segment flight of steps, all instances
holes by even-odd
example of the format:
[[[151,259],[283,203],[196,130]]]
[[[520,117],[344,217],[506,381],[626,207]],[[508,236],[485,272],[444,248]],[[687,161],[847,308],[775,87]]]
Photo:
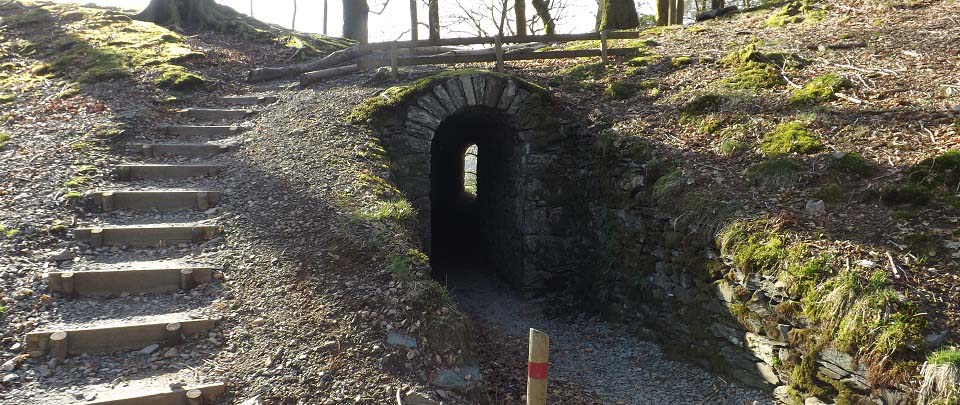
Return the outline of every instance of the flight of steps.
[[[94,261],[103,253],[127,252],[131,255],[174,247],[188,249],[221,236],[224,230],[212,219],[198,219],[229,197],[216,187],[169,188],[170,185],[216,184],[215,180],[229,175],[222,155],[231,152],[236,144],[227,139],[243,131],[235,124],[263,110],[278,99],[271,96],[232,96],[220,98],[219,108],[192,108],[178,112],[191,125],[172,125],[158,128],[164,138],[174,137],[177,142],[154,142],[151,138],[132,146],[139,155],[114,168],[117,186],[89,193],[87,201],[101,212],[92,225],[75,228],[74,234],[78,242],[97,253]],[[122,265],[109,260],[97,266],[70,267],[47,273],[47,284],[57,302],[58,320],[45,322],[25,337],[26,352],[32,357],[65,367],[64,358],[134,351],[161,353],[175,347],[184,352],[208,341],[207,334],[217,328],[217,319],[203,315],[202,308],[185,308],[181,302],[193,289],[215,281],[218,266],[173,260],[152,260],[147,255]],[[70,403],[82,399],[84,403],[111,404],[214,404],[226,389],[222,382],[209,383],[173,384],[159,372],[147,372],[145,377],[129,376],[131,380],[119,389],[112,383],[83,388],[89,396],[79,396],[62,386],[49,387],[47,395],[36,400],[45,403]],[[133,297],[134,302],[143,302],[140,294],[147,294],[161,304],[140,313],[129,314],[130,303],[116,297]],[[142,370],[151,370],[148,364],[142,364]],[[162,313],[168,306],[172,312]]]

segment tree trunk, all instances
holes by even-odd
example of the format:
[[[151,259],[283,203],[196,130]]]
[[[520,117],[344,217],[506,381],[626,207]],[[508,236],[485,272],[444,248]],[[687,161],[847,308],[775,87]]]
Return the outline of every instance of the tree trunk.
[[[676,10],[675,19],[672,24],[679,25],[683,25],[683,21],[685,12],[685,0],[676,0]]]
[[[410,7],[411,29],[411,40],[416,41],[418,40],[418,29],[417,4],[417,0],[410,0]]]
[[[514,11],[515,9],[516,29],[516,35],[521,37],[526,36],[526,21],[525,4],[525,0],[515,0],[515,4]],[[504,8],[506,8],[506,1],[504,4]]]
[[[440,39],[440,22],[438,0],[429,0],[428,6],[429,10],[429,28],[430,34],[429,36],[430,40],[435,41]]]
[[[343,0],[343,34],[345,38],[351,39],[363,44],[368,43],[368,22],[369,7],[366,0]]]
[[[323,7],[323,31],[322,33],[325,37],[328,33],[327,29],[328,27],[328,0],[324,0]]]
[[[324,57],[313,60],[308,62],[281,67],[258,68],[250,71],[247,78],[250,83],[294,76],[306,72],[341,66],[353,62],[359,55],[354,47],[345,49],[334,52]]]
[[[671,0],[657,0],[657,6],[656,25],[660,26],[664,26],[669,25],[669,4]]]
[[[217,4],[214,0],[151,0],[148,6],[139,14],[135,18],[139,20],[150,22],[166,26],[173,26],[180,30],[197,31],[207,30],[226,31],[233,27],[238,21],[239,14],[231,8]]]
[[[633,0],[601,0],[598,13],[600,22],[597,27],[598,31],[607,30],[626,29],[637,28],[639,25],[639,20],[635,5]]]
[[[550,35],[555,34],[555,22],[550,12],[549,4],[548,0],[530,0],[537,13],[543,22],[545,30],[545,34]]]
[[[293,0],[293,13],[292,17],[291,30],[295,30],[295,25],[297,13],[297,0]]]

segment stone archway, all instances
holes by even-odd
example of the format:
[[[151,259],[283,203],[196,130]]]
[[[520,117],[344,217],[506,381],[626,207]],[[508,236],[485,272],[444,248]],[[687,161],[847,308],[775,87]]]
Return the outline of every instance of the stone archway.
[[[407,106],[385,131],[384,144],[391,158],[391,171],[399,187],[414,204],[420,216],[420,234],[429,253],[457,236],[444,227],[447,221],[459,221],[452,214],[461,215],[465,222],[455,222],[453,227],[472,224],[480,232],[478,241],[464,243],[482,243],[484,252],[501,275],[517,288],[528,289],[542,287],[547,278],[575,268],[572,245],[576,235],[573,201],[569,196],[577,190],[576,165],[570,158],[579,126],[560,119],[565,115],[544,89],[509,76],[486,73],[470,73],[459,75],[449,75],[420,82],[422,88],[410,93],[402,103]],[[468,144],[478,145],[480,162],[476,201],[457,201],[457,177],[463,174],[456,164]],[[438,227],[434,221],[446,221]]]

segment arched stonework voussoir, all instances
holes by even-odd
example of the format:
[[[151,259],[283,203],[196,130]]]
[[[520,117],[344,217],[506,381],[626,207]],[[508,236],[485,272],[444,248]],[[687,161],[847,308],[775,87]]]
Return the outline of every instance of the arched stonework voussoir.
[[[468,109],[487,108],[502,112],[520,130],[524,131],[525,138],[521,142],[551,143],[559,125],[557,107],[546,92],[531,85],[510,77],[481,73],[471,73],[432,82],[429,88],[417,93],[415,100],[407,100],[408,107],[403,125],[402,136],[415,138],[431,141],[435,131],[444,120],[457,113]],[[531,136],[541,134],[551,139],[532,139]]]

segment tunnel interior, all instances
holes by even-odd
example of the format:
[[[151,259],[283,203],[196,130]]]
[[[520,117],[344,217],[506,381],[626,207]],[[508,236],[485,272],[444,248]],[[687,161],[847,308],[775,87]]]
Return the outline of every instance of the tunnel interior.
[[[517,131],[508,117],[496,110],[482,107],[476,107],[458,112],[445,119],[436,130],[431,147],[431,219],[431,263],[437,276],[455,276],[459,272],[496,272],[508,279],[520,278],[520,267],[522,262],[519,206],[520,190],[520,162],[518,151]],[[474,177],[469,161],[474,158],[467,155],[468,149],[471,154],[476,150],[475,189],[467,182]]]

